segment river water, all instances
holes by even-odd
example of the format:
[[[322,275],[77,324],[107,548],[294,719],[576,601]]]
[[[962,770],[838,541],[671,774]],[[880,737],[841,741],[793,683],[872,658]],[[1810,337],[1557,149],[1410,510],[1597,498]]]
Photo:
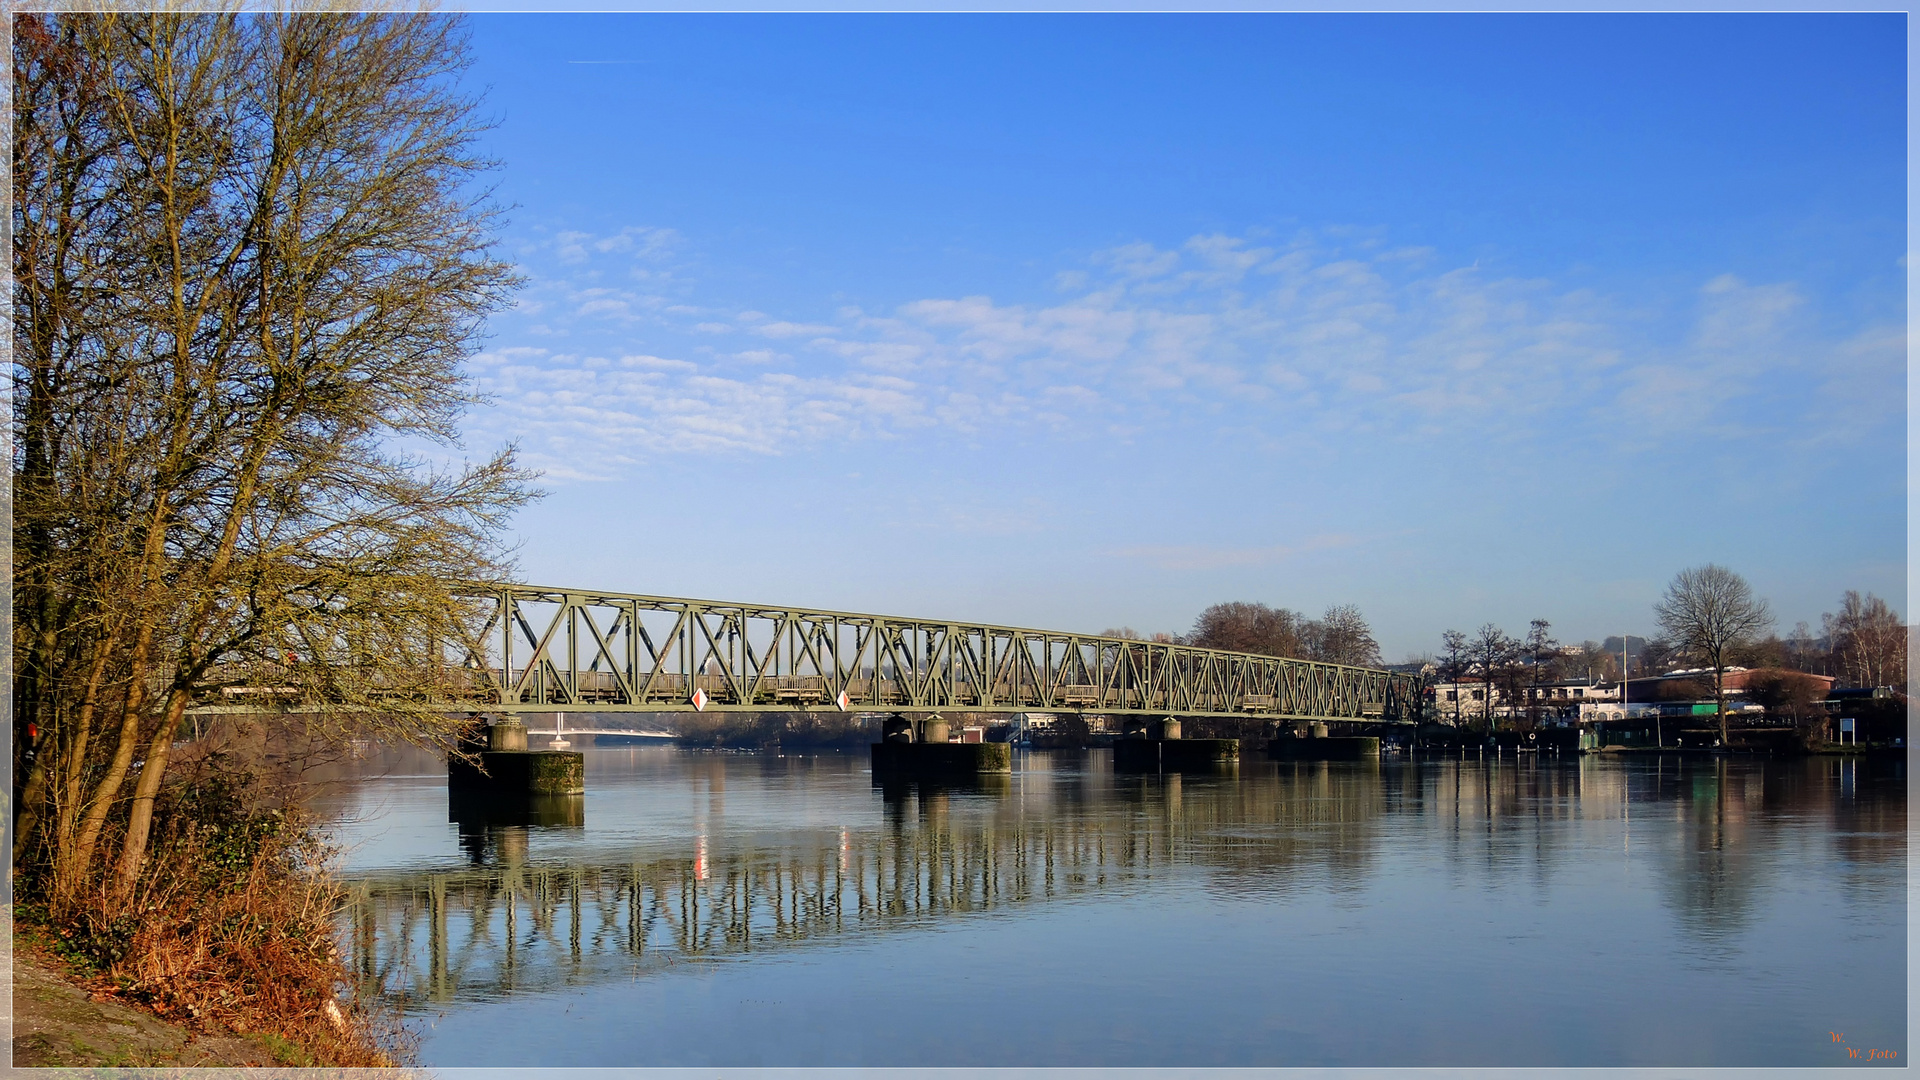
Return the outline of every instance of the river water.
[[[1902,762],[1724,757],[1389,757],[1379,764],[1243,762],[1232,775],[1115,776],[1109,752],[1017,752],[1012,777],[956,788],[875,785],[863,755],[783,756],[660,749],[588,749],[586,796],[510,811],[449,805],[443,765],[422,754],[387,754],[327,796],[354,896],[341,927],[360,975],[408,1013],[426,1065],[1761,1066],[1864,1064],[1874,1049],[1906,1055],[1906,780]]]

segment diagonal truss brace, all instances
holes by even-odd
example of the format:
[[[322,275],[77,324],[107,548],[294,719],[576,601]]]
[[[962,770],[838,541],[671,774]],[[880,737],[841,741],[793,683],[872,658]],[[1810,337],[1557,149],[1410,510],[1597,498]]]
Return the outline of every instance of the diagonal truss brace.
[[[492,604],[477,634],[448,644],[450,661],[466,669],[474,707],[501,712],[652,712],[688,710],[699,692],[708,710],[747,711],[778,709],[837,711],[843,692],[852,711],[992,712],[1071,711],[1096,713],[1409,722],[1417,719],[1423,687],[1417,675],[1169,644],[982,624],[523,585],[484,585],[461,590],[461,595]]]

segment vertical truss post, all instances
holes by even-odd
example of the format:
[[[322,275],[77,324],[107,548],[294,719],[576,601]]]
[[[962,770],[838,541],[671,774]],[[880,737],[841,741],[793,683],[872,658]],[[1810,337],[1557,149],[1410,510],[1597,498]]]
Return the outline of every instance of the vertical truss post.
[[[1167,644],[1006,627],[506,584],[464,593],[493,604],[499,639],[490,646],[492,627],[482,630],[481,654],[497,648],[497,657],[473,657],[492,674],[500,708],[510,711],[667,711],[686,707],[713,667],[712,709],[786,707],[838,710],[838,694],[849,692],[849,708],[888,706],[916,711],[962,708],[1014,712],[1059,710],[1417,722],[1422,680],[1409,674]],[[655,643],[643,620],[652,612],[675,620],[666,636]],[[555,613],[537,629],[528,620],[529,605]],[[596,675],[603,657],[611,671]]]

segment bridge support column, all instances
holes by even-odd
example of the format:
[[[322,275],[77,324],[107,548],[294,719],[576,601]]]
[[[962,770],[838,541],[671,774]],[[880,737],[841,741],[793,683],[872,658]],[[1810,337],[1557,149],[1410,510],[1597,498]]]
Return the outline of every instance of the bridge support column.
[[[563,750],[528,750],[525,726],[515,718],[496,718],[488,727],[483,750],[466,741],[448,757],[449,791],[505,796],[576,795],[584,792],[584,754]]]
[[[1378,760],[1380,755],[1380,738],[1372,736],[1352,737],[1325,737],[1326,724],[1300,725],[1316,729],[1322,733],[1319,737],[1295,735],[1282,735],[1270,740],[1267,747],[1268,758],[1276,760]]]
[[[526,727],[517,719],[509,717],[496,720],[488,728],[487,750],[495,752],[522,752],[528,749]]]
[[[1121,772],[1219,772],[1237,768],[1240,746],[1236,739],[1184,739],[1181,721],[1173,716],[1148,724],[1144,733],[1147,738],[1124,738],[1114,743],[1114,769]]]
[[[881,741],[871,745],[872,768],[875,778],[900,779],[924,776],[968,776],[1011,772],[1011,747],[1005,743],[953,743],[949,741],[949,727],[945,717],[933,716],[919,722],[919,741],[912,740],[912,724],[903,717],[893,716],[884,721]]]

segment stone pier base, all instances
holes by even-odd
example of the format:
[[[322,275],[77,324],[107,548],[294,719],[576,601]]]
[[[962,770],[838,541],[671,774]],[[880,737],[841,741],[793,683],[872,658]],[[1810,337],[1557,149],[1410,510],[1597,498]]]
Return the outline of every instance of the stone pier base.
[[[531,751],[511,751],[490,750],[479,752],[479,768],[458,758],[449,758],[449,787],[519,795],[568,795],[584,793],[584,756],[581,752],[545,750]]]
[[[1378,760],[1380,753],[1380,740],[1376,736],[1304,738],[1281,736],[1270,741],[1267,749],[1269,758],[1275,760],[1315,761],[1328,760]]]
[[[961,775],[984,773],[1005,773],[1011,771],[1011,747],[1004,743],[920,743],[880,742],[871,745],[872,768],[876,776]]]
[[[1114,742],[1114,769],[1123,772],[1208,771],[1238,763],[1239,742],[1231,739],[1123,739]]]

